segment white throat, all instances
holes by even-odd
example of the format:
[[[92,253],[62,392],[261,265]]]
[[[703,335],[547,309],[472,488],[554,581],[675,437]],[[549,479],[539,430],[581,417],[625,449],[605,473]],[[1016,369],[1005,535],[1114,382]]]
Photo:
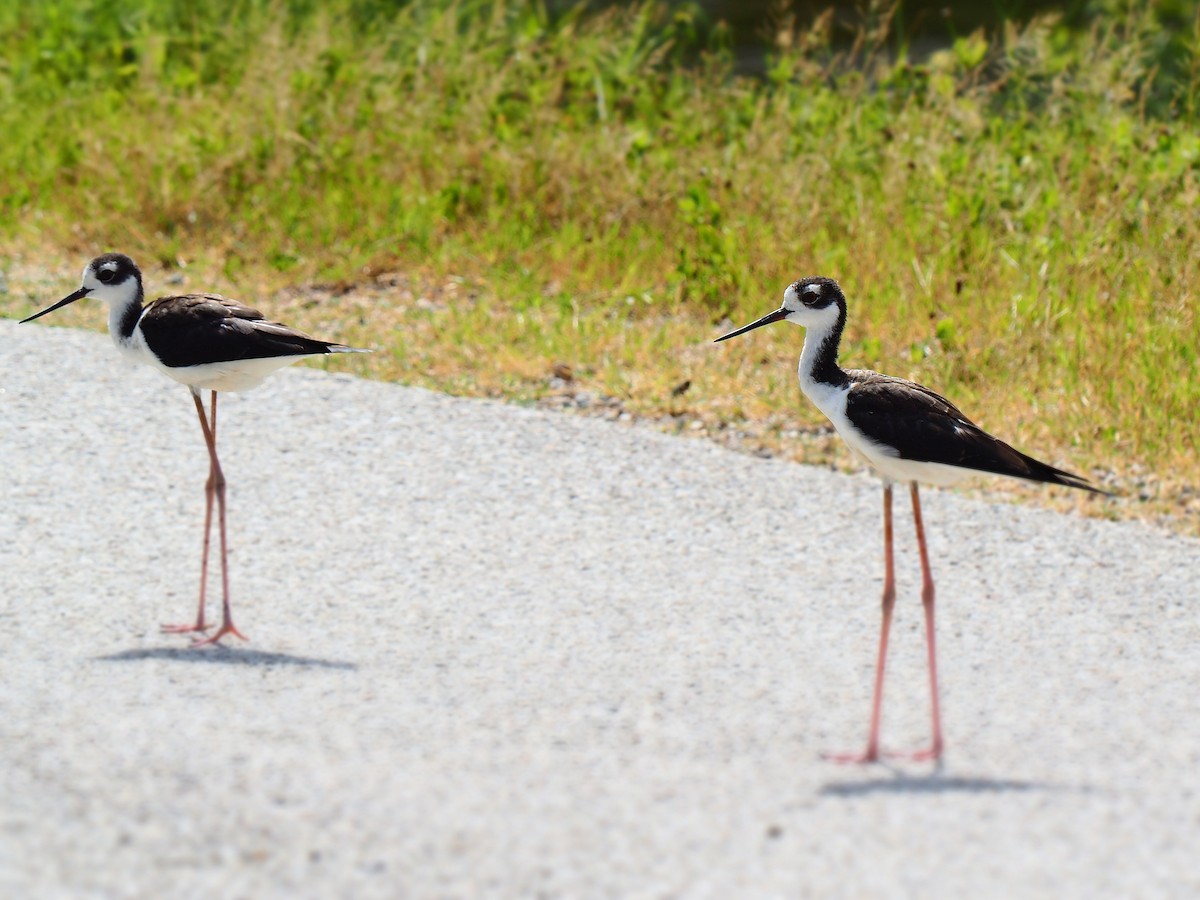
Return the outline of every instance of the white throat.
[[[798,374],[801,387],[804,394],[820,406],[816,394],[825,394],[831,387],[815,380],[814,374],[822,347],[831,335],[834,325],[818,325],[806,328],[805,338],[798,366]]]
[[[123,348],[129,345],[138,332],[134,331],[134,335],[125,335],[120,332],[131,307],[136,307],[136,298],[130,298],[122,302],[112,302],[109,307],[108,316],[108,326],[111,337],[118,346]]]

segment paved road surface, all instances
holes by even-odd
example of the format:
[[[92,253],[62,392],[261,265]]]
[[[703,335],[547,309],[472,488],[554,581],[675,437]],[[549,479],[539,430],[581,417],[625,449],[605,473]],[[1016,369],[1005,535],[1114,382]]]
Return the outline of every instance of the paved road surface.
[[[191,652],[156,626],[193,613],[206,456],[186,390],[119,360],[105,336],[0,320],[0,572],[0,895],[28,897],[993,897],[1196,896],[1200,889],[1200,543],[1147,529],[975,501],[930,489],[925,505],[940,594],[947,765],[847,768],[821,761],[820,750],[856,748],[864,738],[881,586],[878,484],[634,428],[297,369],[223,403],[220,433],[230,490],[234,608],[251,644]],[[883,736],[892,747],[914,747],[928,736],[917,564],[908,513],[897,516],[900,601]]]

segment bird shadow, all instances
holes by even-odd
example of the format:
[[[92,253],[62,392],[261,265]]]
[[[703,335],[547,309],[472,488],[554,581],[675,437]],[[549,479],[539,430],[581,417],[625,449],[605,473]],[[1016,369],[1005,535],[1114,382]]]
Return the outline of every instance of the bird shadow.
[[[345,670],[357,670],[358,664],[349,662],[217,645],[198,648],[182,647],[160,647],[132,649],[97,657],[98,661],[125,662],[152,659],[169,660],[192,663],[235,665],[255,667],[288,666]]]
[[[1052,792],[1062,791],[1088,793],[1091,787],[1062,785],[1049,782],[979,776],[947,775],[939,768],[927,774],[914,775],[889,766],[889,775],[862,780],[829,781],[818,791],[820,795],[848,798],[877,794],[944,794],[953,793],[976,794],[1012,794],[1041,791]]]

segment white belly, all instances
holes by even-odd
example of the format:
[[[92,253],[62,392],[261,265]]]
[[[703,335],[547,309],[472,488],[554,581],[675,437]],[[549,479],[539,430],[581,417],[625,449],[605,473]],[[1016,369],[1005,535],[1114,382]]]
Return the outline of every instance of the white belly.
[[[224,391],[241,391],[257,387],[272,373],[299,360],[301,356],[276,357],[238,360],[185,367],[169,367],[158,365],[159,369],[173,379],[183,384],[203,390]]]
[[[136,330],[130,339],[113,338],[122,355],[139,363],[148,365],[180,383],[200,390],[227,391],[238,391],[251,389],[258,386],[272,373],[301,359],[303,355],[245,359],[183,367],[170,367],[163,365],[156,355],[149,350],[140,331]]]

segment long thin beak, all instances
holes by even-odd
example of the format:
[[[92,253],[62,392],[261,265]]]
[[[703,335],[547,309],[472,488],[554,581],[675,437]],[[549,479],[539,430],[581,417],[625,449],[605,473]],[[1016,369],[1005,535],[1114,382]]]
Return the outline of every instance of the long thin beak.
[[[20,324],[34,320],[51,312],[76,301],[84,297],[92,290],[86,287],[80,287],[79,289],[63,299],[49,307],[35,314],[20,321]]]
[[[782,320],[787,316],[789,311],[786,308],[782,307],[743,327],[722,336],[714,340],[714,342],[720,342],[740,335],[757,328]]]

